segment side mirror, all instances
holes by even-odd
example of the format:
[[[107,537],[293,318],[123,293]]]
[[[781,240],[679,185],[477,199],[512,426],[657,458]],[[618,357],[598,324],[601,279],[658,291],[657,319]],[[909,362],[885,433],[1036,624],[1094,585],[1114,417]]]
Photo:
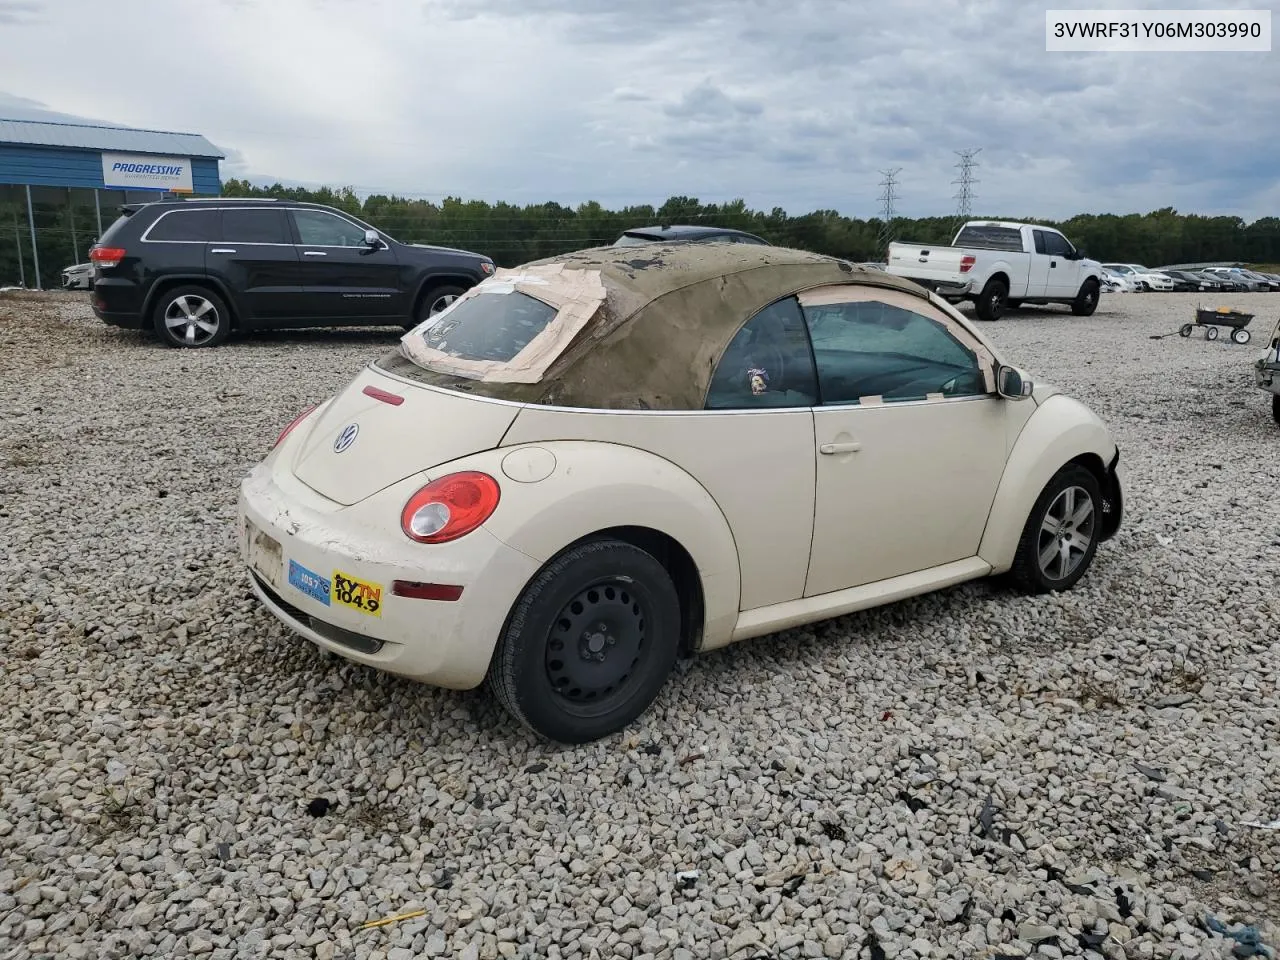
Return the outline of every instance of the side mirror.
[[[369,247],[375,248],[381,246],[381,238],[377,231],[372,229],[368,229],[365,231],[364,240]]]
[[[1001,365],[997,371],[997,393],[1004,398],[1014,400],[1021,400],[1031,396],[1035,385],[1031,380],[1023,377],[1017,369],[1008,365]]]

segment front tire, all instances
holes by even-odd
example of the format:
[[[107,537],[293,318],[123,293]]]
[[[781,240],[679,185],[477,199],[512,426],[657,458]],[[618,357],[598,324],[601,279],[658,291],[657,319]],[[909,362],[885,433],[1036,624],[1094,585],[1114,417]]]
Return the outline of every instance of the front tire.
[[[1101,491],[1095,475],[1082,465],[1072,463],[1065,466],[1054,475],[1035,502],[1024,527],[1010,573],[1015,583],[1027,593],[1037,594],[1070,589],[1084,574],[1092,563],[1101,531]]]
[[[1088,316],[1094,314],[1099,302],[1099,282],[1091,278],[1085,281],[1071,306],[1072,313],[1077,316]]]
[[[1003,314],[1007,305],[1008,285],[1000,279],[990,279],[984,287],[976,302],[976,313],[979,319],[986,321],[994,321],[999,319]]]
[[[515,604],[496,650],[487,679],[491,693],[518,722],[545,738],[567,744],[586,743],[620,731],[649,707],[663,686],[677,659],[681,626],[680,598],[668,572],[655,557],[634,545],[614,539],[598,539],[573,546],[549,562],[531,582]]]

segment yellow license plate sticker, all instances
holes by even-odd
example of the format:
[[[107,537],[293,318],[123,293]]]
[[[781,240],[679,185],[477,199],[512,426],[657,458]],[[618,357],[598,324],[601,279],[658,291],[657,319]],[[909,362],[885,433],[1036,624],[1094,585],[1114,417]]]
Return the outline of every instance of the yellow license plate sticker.
[[[383,590],[382,585],[368,582],[335,569],[333,576],[331,590],[331,597],[334,603],[340,604],[368,615],[381,617]]]

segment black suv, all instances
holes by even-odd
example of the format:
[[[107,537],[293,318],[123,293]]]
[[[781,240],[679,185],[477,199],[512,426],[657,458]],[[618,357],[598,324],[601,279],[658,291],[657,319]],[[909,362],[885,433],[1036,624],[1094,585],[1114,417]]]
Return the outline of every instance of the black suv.
[[[448,306],[460,294],[495,272],[491,258],[451,248],[401,243],[347,213],[322,205],[280,199],[171,200],[123,206],[121,215],[90,250],[92,310],[104,323],[134,329],[153,329],[166,344],[181,347],[209,347],[222,343],[233,329],[250,330],[316,326],[399,325],[408,328]]]

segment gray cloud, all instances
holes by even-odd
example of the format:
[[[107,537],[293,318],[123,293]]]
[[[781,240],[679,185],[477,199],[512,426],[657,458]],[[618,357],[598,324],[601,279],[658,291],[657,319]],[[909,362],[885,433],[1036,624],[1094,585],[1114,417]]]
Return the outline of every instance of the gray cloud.
[[[0,24],[19,24],[30,23],[39,19],[44,7],[44,3],[37,0],[0,0]]]
[[[99,52],[136,42],[133,26],[102,17],[91,32],[69,32],[46,18],[25,23],[23,38],[0,62],[0,89],[33,90],[59,111],[136,125],[201,132],[228,151],[225,176],[264,172],[297,180],[424,196],[456,195],[519,202],[659,203],[677,193],[717,202],[742,197],[756,208],[830,209],[864,217],[876,213],[881,169],[901,165],[899,212],[915,216],[952,212],[957,148],[980,147],[976,206],[985,213],[1050,216],[1174,206],[1182,210],[1267,216],[1279,200],[1280,145],[1272,137],[1280,63],[1272,54],[1046,54],[1043,9],[1017,0],[899,0],[893,4],[830,3],[826,0],[683,0],[679,4],[602,3],[592,0],[421,0],[419,17],[404,17],[405,0],[276,0],[248,5],[242,0],[138,0],[135,15],[198,30],[206,56],[220,64],[219,84],[153,82],[156,76],[186,77],[186,53],[160,44],[144,59],[116,58],[110,86],[99,83]],[[75,23],[101,9],[91,0],[60,0],[59,16]],[[0,0],[0,13],[38,9],[38,4]],[[1162,0],[1147,6],[1204,6],[1197,0]],[[0,116],[22,106],[0,98]],[[303,67],[290,54],[305,49]]]

